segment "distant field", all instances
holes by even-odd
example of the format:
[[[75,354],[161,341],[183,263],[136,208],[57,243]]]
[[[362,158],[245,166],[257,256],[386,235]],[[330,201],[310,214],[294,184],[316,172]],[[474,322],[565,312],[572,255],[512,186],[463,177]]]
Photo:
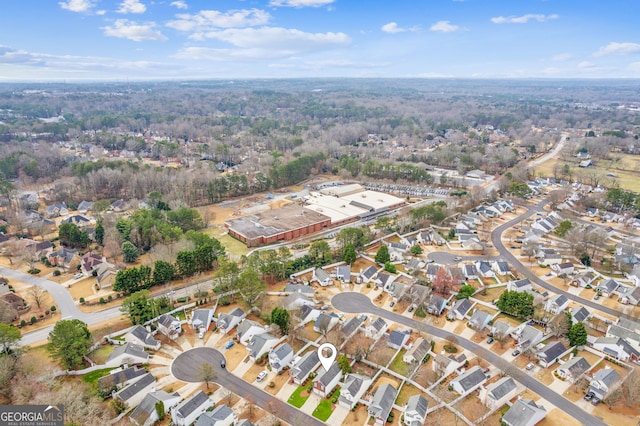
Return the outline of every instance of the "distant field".
[[[622,189],[636,191],[640,188],[640,156],[624,154],[610,154],[611,159],[607,160],[597,161],[595,166],[589,168],[590,171],[595,170],[601,172],[605,179],[603,183],[607,186],[615,186],[616,184]],[[579,161],[573,157],[565,161],[559,158],[554,158],[536,167],[534,172],[538,176],[553,176],[553,172],[555,164],[560,164],[561,167],[567,164],[571,167],[573,176],[579,177],[582,169],[578,168]],[[613,173],[617,177],[605,177],[609,173]]]

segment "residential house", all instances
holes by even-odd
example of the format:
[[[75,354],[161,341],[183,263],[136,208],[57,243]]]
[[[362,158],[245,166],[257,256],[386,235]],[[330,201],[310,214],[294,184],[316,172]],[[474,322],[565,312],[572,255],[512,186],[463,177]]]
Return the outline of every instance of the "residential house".
[[[43,257],[47,257],[50,252],[53,251],[53,246],[50,240],[46,240],[44,241],[34,241],[30,244],[26,245],[25,248],[29,254],[33,254],[35,259],[40,259]]]
[[[305,305],[310,306],[314,306],[315,302],[311,298],[305,294],[301,293],[292,293],[285,297],[281,303],[282,307],[290,311],[298,309]]]
[[[492,319],[491,315],[483,311],[476,309],[473,313],[471,317],[468,322],[472,329],[478,332],[482,331],[484,328],[488,327],[490,322]]]
[[[517,385],[512,377],[507,376],[481,389],[479,397],[482,403],[491,410],[495,410],[504,405],[516,395],[518,390]]]
[[[365,337],[367,337],[377,341],[382,337],[388,328],[388,324],[381,316],[372,321],[365,327],[364,332]]]
[[[146,395],[129,417],[131,422],[139,426],[150,426],[156,423],[159,419],[158,406],[162,406],[165,415],[167,413],[180,402],[181,396],[176,392],[170,393],[160,390],[161,391],[152,392]]]
[[[518,399],[505,413],[500,421],[505,426],[534,426],[545,418],[546,414],[544,407],[538,405],[532,400]]]
[[[147,363],[149,358],[149,353],[145,352],[143,347],[130,343],[125,343],[124,345],[118,346],[109,354],[105,362],[105,366],[114,367],[123,365],[142,364]]]
[[[320,361],[319,362],[318,352],[315,350],[311,350],[294,362],[293,368],[292,366],[291,371],[291,375],[295,383],[299,385],[303,383],[311,372],[319,365]]]
[[[262,356],[267,354],[273,347],[279,343],[279,339],[276,337],[268,333],[264,333],[253,336],[246,346],[247,350],[251,359],[255,361],[261,358]]]
[[[238,341],[242,344],[246,346],[249,342],[254,336],[266,333],[269,329],[264,327],[259,323],[255,321],[251,320],[245,318],[237,327],[237,335]]]
[[[599,370],[593,375],[589,385],[589,391],[593,392],[599,399],[604,399],[607,395],[614,387],[621,378],[617,371],[607,366],[604,368]]]
[[[625,339],[618,337],[599,337],[593,342],[592,347],[619,361],[640,360],[640,352],[631,346]]]
[[[357,281],[363,283],[367,283],[371,282],[378,271],[376,267],[374,266],[370,266],[365,269],[365,270],[360,272],[358,276]]]
[[[86,214],[91,210],[93,206],[93,202],[84,200],[77,206],[77,211],[82,214]]]
[[[621,337],[635,349],[640,351],[640,327],[636,321],[619,318],[617,324],[610,324],[607,329],[606,334],[607,337]]]
[[[455,319],[459,320],[463,320],[471,309],[473,304],[470,300],[466,299],[461,299],[456,301],[452,308],[447,312],[447,318],[451,320]]]
[[[561,342],[557,341],[555,342],[551,342],[546,344],[541,350],[536,353],[536,357],[539,361],[538,362],[542,367],[547,368],[556,363],[559,359],[567,350]]]
[[[591,366],[585,358],[577,356],[574,356],[556,369],[556,371],[559,377],[572,383],[578,379],[581,375],[591,368]]]
[[[395,262],[396,261],[403,261],[410,248],[409,246],[401,242],[395,243],[397,242],[392,242],[387,244],[390,257],[391,261]]]
[[[564,294],[560,294],[560,295],[548,300],[545,306],[545,310],[551,314],[555,315],[565,310],[569,303],[569,301]]]
[[[608,297],[610,297],[613,293],[619,286],[620,285],[616,280],[612,279],[608,279],[606,280],[601,282],[595,287],[596,292],[601,292],[603,296]]]
[[[339,322],[339,318],[337,314],[333,313],[326,314],[324,312],[319,315],[314,323],[313,329],[318,333],[327,333],[333,329],[337,324]]]
[[[544,255],[538,259],[539,264],[542,265],[546,265],[551,266],[562,263],[563,258],[561,254],[556,252],[555,250],[547,249],[544,250],[552,250],[547,252],[546,251]]]
[[[405,346],[405,345],[409,339],[411,332],[408,330],[404,331],[392,330],[389,334],[386,342],[386,346],[397,350]]]
[[[426,398],[420,394],[410,396],[407,402],[404,409],[404,424],[410,426],[420,426],[424,424],[426,418],[428,406],[428,402]]]
[[[362,315],[356,316],[358,317],[353,317],[347,321],[342,325],[341,330],[343,334],[346,339],[350,338],[354,334],[355,334],[364,322],[367,316]]]
[[[427,312],[433,315],[437,316],[441,315],[445,308],[447,303],[447,300],[443,298],[438,296],[432,295],[428,304],[427,305]]]
[[[83,272],[88,275],[101,264],[106,262],[106,258],[98,254],[92,252],[88,252],[82,256],[80,261],[82,273]]]
[[[425,275],[427,279],[432,281],[436,276],[438,272],[441,267],[442,266],[434,263],[431,263],[427,265],[427,270],[425,271]]]
[[[580,287],[585,287],[592,284],[596,277],[594,273],[590,271],[587,271],[580,274],[573,280],[572,284],[573,284]]]
[[[478,237],[474,236],[469,236],[470,238],[465,239],[462,243],[461,247],[465,250],[472,251],[483,251],[485,247],[484,246],[480,241]]]
[[[311,286],[307,285],[295,284],[288,283],[290,284],[286,284],[284,292],[289,294],[294,293],[300,293],[308,295],[309,297],[313,297],[315,293],[315,289]]]
[[[397,395],[397,389],[387,382],[385,384],[378,386],[368,407],[368,414],[374,418],[376,424],[385,424],[392,409]]]
[[[209,330],[210,325],[213,321],[214,315],[213,309],[196,309],[192,311],[191,323],[193,330]]]
[[[591,314],[589,312],[584,306],[575,306],[572,310],[571,308],[572,323],[584,322],[585,320],[589,318]]]
[[[110,209],[115,212],[124,212],[128,207],[128,203],[123,200],[124,199],[120,199],[115,201],[110,205]]]
[[[562,262],[564,263],[560,263],[552,265],[550,268],[556,272],[558,276],[563,275],[568,275],[573,273],[574,271],[574,264],[570,262]]]
[[[491,331],[494,337],[501,338],[506,336],[510,334],[513,329],[510,323],[506,321],[499,320],[495,321],[491,327]]]
[[[529,279],[524,278],[526,279],[515,280],[517,281],[511,281],[507,283],[507,290],[511,291],[524,292],[531,292],[533,291],[532,284]]]
[[[524,351],[535,345],[542,340],[543,336],[543,332],[536,328],[527,324],[522,324],[517,327],[510,333],[512,337],[516,341],[516,345],[519,350]]]
[[[117,273],[120,269],[118,266],[105,262],[100,264],[96,267],[92,273],[96,273],[96,281],[100,289],[110,288],[114,284]]]
[[[116,391],[132,383],[147,373],[145,369],[135,367],[135,366],[114,370],[111,370],[108,374],[98,379],[98,387],[102,392],[111,393],[111,391]]]
[[[510,269],[509,263],[505,261],[495,261],[493,265],[493,269],[496,273],[497,274],[502,276],[507,275],[511,272]]]
[[[313,392],[322,397],[325,398],[330,394],[337,385],[342,378],[343,373],[340,367],[337,362],[334,362],[327,371],[319,374],[313,383]]]
[[[71,223],[76,225],[76,226],[81,228],[87,226],[91,224],[91,220],[88,218],[84,216],[80,215],[73,215],[61,221],[61,223]]]
[[[158,330],[163,334],[172,340],[178,337],[182,331],[181,322],[176,318],[169,314],[162,314],[158,319]]]
[[[436,354],[433,360],[432,365],[432,370],[441,377],[445,377],[449,375],[463,366],[467,360],[466,356],[463,354],[458,355],[457,357],[453,354],[446,356],[443,354]]]
[[[147,373],[134,382],[125,387],[119,391],[113,394],[113,397],[123,402],[130,408],[137,406],[147,394],[156,390],[156,380],[152,374]]]
[[[463,268],[463,273],[465,277],[467,280],[472,279],[478,279],[478,272],[476,266],[472,264],[464,264],[462,270]]]
[[[317,267],[313,272],[311,282],[317,282],[323,287],[333,285],[333,279],[324,269]]]
[[[421,244],[430,244],[431,242],[431,233],[429,232],[419,232],[417,236],[417,241]]]
[[[422,362],[427,354],[428,354],[431,348],[430,342],[425,339],[421,337],[411,344],[410,349],[407,350],[403,356],[403,362],[409,364],[413,363]]]
[[[322,312],[321,310],[313,308],[313,305],[302,305],[296,313],[299,320],[299,327],[303,327],[310,322],[315,322],[319,316]]]
[[[214,403],[205,392],[201,390],[175,407],[171,412],[172,423],[177,426],[189,426],[193,424],[201,414],[214,407]]]
[[[247,419],[240,419],[236,426],[255,426],[254,424]]]
[[[45,210],[45,217],[50,219],[61,216],[65,216],[69,214],[68,208],[64,202],[48,206]]]
[[[486,261],[479,261],[475,263],[475,266],[479,275],[480,276],[484,278],[495,278],[495,273],[491,266],[490,262]]]
[[[636,286],[628,290],[624,295],[619,296],[619,302],[625,304],[629,304],[635,306],[640,305],[640,287]]]
[[[449,385],[453,388],[453,391],[461,395],[465,395],[477,388],[487,381],[487,378],[481,367],[476,366],[469,369],[450,381]]]
[[[292,348],[288,343],[285,343],[274,349],[269,352],[269,363],[271,367],[276,373],[280,373],[282,371],[286,368],[290,366],[294,356],[294,352]]]
[[[127,342],[137,344],[149,349],[158,350],[160,347],[161,343],[153,337],[153,335],[147,329],[140,325],[136,325],[129,332],[125,334],[124,339]]]
[[[409,273],[420,270],[425,267],[425,262],[420,258],[411,258],[405,265],[405,270]]]
[[[59,249],[48,254],[47,258],[52,265],[66,268],[70,268],[77,262],[76,249],[69,249],[65,247],[58,248]]]
[[[391,292],[391,286],[394,281],[397,277],[397,276],[384,272],[379,272],[374,282],[378,287],[382,287],[385,291],[390,292]]]
[[[587,168],[592,166],[593,164],[592,160],[588,159],[589,160],[584,160],[579,162],[578,167],[581,168]]]
[[[232,426],[238,421],[237,416],[231,408],[226,405],[219,405],[211,411],[208,411],[202,414],[198,419],[195,424],[195,426]]]
[[[336,269],[336,279],[344,283],[349,283],[351,280],[351,267],[348,265],[341,265],[343,266],[338,266]]]
[[[373,381],[368,377],[356,374],[348,374],[344,380],[344,384],[341,388],[338,404],[345,408],[351,409],[357,404]]]
[[[228,313],[220,313],[218,319],[217,324],[217,328],[224,334],[228,333],[235,327],[239,324],[241,320],[245,318],[246,316],[245,312],[240,308],[236,308]]]

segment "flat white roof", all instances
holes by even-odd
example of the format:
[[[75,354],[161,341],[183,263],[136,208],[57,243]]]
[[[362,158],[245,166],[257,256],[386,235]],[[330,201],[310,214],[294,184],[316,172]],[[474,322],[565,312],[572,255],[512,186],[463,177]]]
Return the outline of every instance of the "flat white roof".
[[[353,201],[370,206],[376,210],[389,207],[403,203],[403,199],[387,194],[375,191],[369,190],[345,196],[341,198],[342,200]]]
[[[335,196],[340,197],[351,194],[364,191],[365,189],[359,184],[349,184],[345,185],[341,185],[321,189],[320,191],[322,194]]]
[[[354,217],[367,212],[367,210],[350,204],[349,201],[342,198],[338,198],[334,196],[324,195],[313,191],[306,199],[307,204],[305,208],[325,215],[330,217],[332,223],[338,222],[347,219]]]

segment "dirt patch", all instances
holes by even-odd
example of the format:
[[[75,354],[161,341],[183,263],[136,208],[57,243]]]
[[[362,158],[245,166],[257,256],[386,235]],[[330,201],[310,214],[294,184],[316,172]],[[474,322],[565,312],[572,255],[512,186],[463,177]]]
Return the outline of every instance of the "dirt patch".
[[[368,358],[371,361],[377,364],[386,366],[391,360],[397,351],[387,346],[386,345],[387,338],[383,338],[378,341]]]
[[[248,355],[245,346],[237,343],[234,346],[227,350],[221,349],[226,360],[227,364],[227,370],[233,371]]]
[[[372,393],[375,393],[375,390],[380,386],[386,384],[391,384],[394,388],[398,389],[398,388],[400,384],[400,380],[386,373],[382,373],[378,378],[374,385],[371,388]]]
[[[487,413],[489,410],[485,405],[481,403],[480,399],[474,395],[470,395],[453,406],[462,413],[465,417],[473,422],[475,422]]]
[[[300,337],[313,341],[314,341],[320,337],[321,335],[313,330],[314,323],[312,322],[307,323],[304,328],[300,329]]]
[[[352,370],[354,371],[352,372],[368,377],[373,377],[378,370],[377,369],[366,364],[360,362],[356,362],[353,366]]]
[[[427,415],[424,425],[427,426],[432,426],[453,425],[458,423],[457,416],[453,412],[446,408],[441,408]]]
[[[418,394],[422,394],[421,390],[412,385],[406,384],[402,386],[402,387],[397,397],[396,401],[396,405],[400,406],[404,406],[410,397]],[[431,403],[427,406],[432,407]]]
[[[251,383],[256,380],[257,375],[264,370],[266,368],[255,363],[251,365],[247,371],[243,374],[242,379],[250,383]]]
[[[277,375],[270,380],[265,386],[264,390],[270,394],[275,395],[278,393],[285,383],[287,383],[289,379],[289,372],[285,371],[283,374]],[[273,383],[274,385],[272,388],[269,383]]]
[[[491,302],[494,300],[498,300],[501,294],[505,291],[506,287],[496,287],[483,290],[475,294],[473,297],[475,299],[486,302]]]
[[[361,426],[368,417],[367,407],[363,405],[358,405],[355,410],[349,412],[349,413],[342,423],[343,426]]]
[[[564,412],[556,408],[555,408],[548,412],[546,416],[538,425],[541,426],[579,426],[582,424],[568,415]],[[621,425],[624,423],[612,422],[607,421],[606,423],[609,424]]]

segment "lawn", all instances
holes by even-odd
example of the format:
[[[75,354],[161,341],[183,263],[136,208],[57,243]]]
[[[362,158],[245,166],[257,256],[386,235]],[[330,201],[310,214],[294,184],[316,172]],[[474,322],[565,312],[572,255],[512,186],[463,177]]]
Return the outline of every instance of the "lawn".
[[[409,365],[403,361],[403,356],[406,350],[402,349],[394,359],[389,368],[393,371],[406,377],[409,371]]]
[[[82,380],[87,383],[92,384],[96,384],[98,380],[102,377],[106,376],[108,373],[118,367],[114,367],[112,368],[108,368],[96,370],[92,372],[83,375],[83,376]]]
[[[226,252],[239,257],[247,254],[249,250],[245,244],[227,234],[221,235],[217,235],[216,236],[214,232],[214,237],[218,239],[225,248]]]
[[[90,353],[88,356],[94,363],[99,364],[105,364],[106,360],[109,355],[114,349],[114,345],[102,345],[102,346]]]
[[[330,399],[323,399],[320,403],[314,410],[311,415],[322,421],[325,421],[330,417],[333,412],[333,405]]]
[[[309,397],[309,391],[313,385],[311,380],[308,385],[304,386],[301,385],[292,393],[287,402],[292,405],[298,408],[302,407]],[[303,392],[306,393],[306,397],[301,395]]]

